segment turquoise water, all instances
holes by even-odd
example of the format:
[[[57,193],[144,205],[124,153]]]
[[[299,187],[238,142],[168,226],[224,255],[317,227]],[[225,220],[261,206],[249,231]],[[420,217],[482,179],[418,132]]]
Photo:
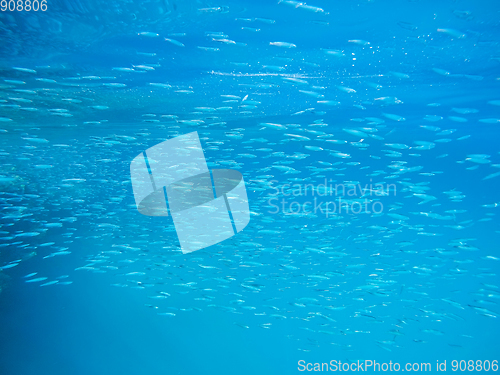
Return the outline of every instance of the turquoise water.
[[[316,2],[309,4],[291,1],[161,2],[48,1],[46,11],[8,11],[0,12],[0,373],[8,375],[110,374],[307,374],[316,363],[355,364],[369,360],[389,364],[431,364],[428,373],[447,372],[494,372],[499,359],[499,233],[500,130],[499,5],[497,1],[406,1]],[[237,169],[245,179],[251,221],[243,231],[221,243],[183,255],[172,218],[142,216],[136,208],[130,175],[130,162],[139,154],[158,143],[197,131],[210,169]]]

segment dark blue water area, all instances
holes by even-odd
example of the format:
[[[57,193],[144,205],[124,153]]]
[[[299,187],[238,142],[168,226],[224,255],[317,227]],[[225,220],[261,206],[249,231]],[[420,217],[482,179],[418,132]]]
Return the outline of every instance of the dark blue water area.
[[[167,304],[173,307],[198,307],[204,310],[181,313],[171,310],[176,316],[158,316],[153,309],[143,307],[150,302],[142,290],[109,286],[124,277],[104,274],[75,273],[72,277],[73,285],[41,287],[24,283],[22,276],[33,269],[31,265],[18,267],[9,275],[13,278],[3,296],[8,302],[2,304],[2,373],[47,374],[122,373],[187,374],[203,372],[229,374],[237,371],[247,375],[258,372],[275,373],[295,373],[297,361],[301,359],[312,362],[336,360],[345,361],[358,358],[385,361],[411,362],[424,360],[431,362],[464,358],[464,348],[450,347],[449,342],[467,346],[474,340],[474,349],[467,349],[466,354],[477,359],[494,358],[498,352],[498,342],[487,317],[479,320],[471,313],[460,315],[470,323],[465,327],[461,321],[458,329],[455,322],[439,324],[440,329],[447,331],[447,338],[438,337],[426,344],[412,343],[395,353],[387,352],[361,336],[356,340],[348,340],[356,349],[348,351],[336,349],[334,344],[346,342],[346,335],[333,336],[325,347],[315,348],[313,353],[296,354],[296,340],[303,336],[300,323],[288,321],[273,322],[273,329],[245,329],[232,323],[244,325],[254,321],[252,317],[210,309],[183,296],[175,297],[175,302]],[[81,264],[80,257],[68,257],[62,261],[55,260],[37,267],[39,274],[56,277],[54,270],[64,273]],[[366,322],[357,328],[369,330],[382,339],[388,335],[377,331],[381,323]],[[453,280],[454,300],[469,290],[467,283],[458,284]],[[387,316],[411,319],[407,312],[390,309]],[[407,329],[406,336],[424,338],[418,330]],[[270,285],[270,295],[284,295],[279,287]],[[436,296],[440,295],[439,287],[448,288],[448,281],[434,286]],[[453,332],[468,333],[474,338],[466,339],[457,337]],[[83,255],[88,249],[82,248],[73,252]],[[401,286],[410,286],[403,278],[398,281]],[[229,257],[233,247],[239,246],[235,242],[226,252]],[[203,260],[210,257],[209,252],[199,255]],[[353,249],[353,255],[362,253]],[[425,277],[420,282],[425,286]],[[266,262],[266,256],[259,259]]]
[[[30,289],[24,285],[12,289],[11,304],[2,307],[2,350],[3,356],[2,373],[48,374],[127,373],[177,374],[184,373],[214,372],[229,373],[235,369],[247,374],[258,372],[264,364],[274,372],[281,370],[272,351],[274,346],[261,342],[257,334],[234,325],[221,329],[228,324],[228,317],[225,313],[199,312],[186,315],[179,321],[174,318],[157,316],[155,312],[142,306],[147,301],[140,291],[131,294],[128,289],[109,287],[110,277],[96,278],[92,275],[84,275],[73,280],[82,287],[39,290],[37,286]],[[287,343],[279,339],[280,346]],[[238,346],[233,345],[235,341],[239,342]],[[179,330],[180,325],[187,328]]]

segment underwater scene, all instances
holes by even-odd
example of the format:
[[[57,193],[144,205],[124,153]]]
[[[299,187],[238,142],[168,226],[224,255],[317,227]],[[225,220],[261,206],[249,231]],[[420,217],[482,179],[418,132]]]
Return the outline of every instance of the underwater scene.
[[[1,0],[0,11],[0,375],[281,375],[308,373],[497,373],[500,357],[500,2],[496,0],[315,0],[310,3],[292,0]]]

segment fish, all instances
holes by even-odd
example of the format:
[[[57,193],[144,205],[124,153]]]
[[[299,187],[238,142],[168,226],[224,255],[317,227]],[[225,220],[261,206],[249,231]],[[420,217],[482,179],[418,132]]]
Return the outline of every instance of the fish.
[[[270,42],[269,45],[274,46],[285,48],[296,48],[297,46],[295,44],[287,42]]]
[[[37,74],[37,71],[33,69],[26,68],[20,67],[12,67],[12,69],[13,69],[20,72],[33,74]]]
[[[466,38],[466,34],[463,33],[457,30],[448,28],[439,28],[438,27],[437,32],[443,33],[455,38],[461,39]]]
[[[152,32],[142,31],[144,32],[139,32],[138,34],[139,36],[152,37],[158,37],[159,35],[159,34]]]
[[[168,38],[164,38],[164,40],[170,43],[180,47],[184,47],[186,46],[182,43],[174,39]]]

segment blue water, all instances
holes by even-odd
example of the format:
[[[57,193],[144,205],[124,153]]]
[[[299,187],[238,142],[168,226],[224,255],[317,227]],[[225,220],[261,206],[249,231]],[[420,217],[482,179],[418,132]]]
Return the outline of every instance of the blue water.
[[[427,373],[438,373],[437,364],[446,362],[448,372],[482,372],[477,364],[492,366],[499,359],[499,269],[500,93],[499,3],[495,1],[357,1],[304,3],[289,1],[228,1],[224,3],[161,0],[145,2],[93,1],[47,1],[47,11],[1,11],[0,23],[0,375],[159,374],[306,374],[316,363],[374,361],[401,365],[431,363]],[[145,150],[161,142],[196,131],[210,169],[237,169],[245,179],[251,221],[243,231],[221,243],[183,255],[171,217],[148,217],[138,213],[130,177],[130,161]],[[342,198],[354,212],[310,212],[313,206]],[[355,211],[364,199],[379,213]],[[457,369],[454,361],[474,361],[474,368]],[[335,184],[359,190],[335,194]],[[381,185],[386,195],[374,194]]]

